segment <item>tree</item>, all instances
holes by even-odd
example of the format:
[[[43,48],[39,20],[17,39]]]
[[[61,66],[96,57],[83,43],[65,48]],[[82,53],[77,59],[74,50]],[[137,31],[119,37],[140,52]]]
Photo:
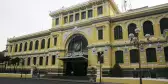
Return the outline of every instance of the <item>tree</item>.
[[[15,67],[13,69],[15,73],[16,60],[14,59],[16,58],[12,59],[11,60],[11,64]]]
[[[5,71],[6,69],[7,62],[8,64],[11,59],[9,56],[7,56],[5,57],[4,58],[5,66]]]
[[[0,66],[1,69],[0,70],[3,71],[5,69],[3,69],[4,57],[4,53],[2,52],[0,52],[0,64],[1,68]]]
[[[20,62],[20,58],[17,57],[11,60],[11,63],[14,67],[14,72],[16,72],[16,68],[18,67],[15,66],[18,66]]]
[[[2,52],[0,52],[0,63],[3,63],[4,61],[4,53]]]
[[[120,67],[118,63],[114,65],[114,66],[110,71],[110,73],[112,77],[123,77],[123,71],[121,67]]]

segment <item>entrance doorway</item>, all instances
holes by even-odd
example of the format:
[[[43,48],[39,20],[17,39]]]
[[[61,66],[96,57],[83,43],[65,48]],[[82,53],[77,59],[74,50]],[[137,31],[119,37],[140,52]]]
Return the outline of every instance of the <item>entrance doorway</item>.
[[[79,34],[74,34],[67,42],[66,47],[67,45],[67,53],[64,58],[61,59],[64,61],[64,74],[67,76],[85,76],[87,75],[88,59],[88,50],[87,45],[88,47],[88,42],[86,38],[83,35]]]
[[[64,62],[64,66],[65,76],[86,76],[87,74],[87,69],[88,63],[85,61],[76,61],[74,62]]]

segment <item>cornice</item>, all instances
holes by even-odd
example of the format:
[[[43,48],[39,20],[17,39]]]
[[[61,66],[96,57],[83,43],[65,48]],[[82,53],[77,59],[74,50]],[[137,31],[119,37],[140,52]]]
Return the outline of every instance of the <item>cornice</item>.
[[[113,44],[110,46],[115,47],[122,47],[129,46],[127,47],[131,46],[135,46],[133,44],[129,43],[125,43],[123,44],[119,44],[115,45]],[[167,43],[166,42],[165,40],[159,40],[161,41],[156,41],[148,42],[144,42],[141,44],[145,44],[143,45],[148,44],[163,43]]]
[[[41,36],[50,35],[51,32],[58,31],[62,31],[74,28],[75,26],[80,27],[88,25],[90,25],[101,22],[108,21],[114,22],[118,21],[122,21],[124,20],[136,18],[146,16],[157,14],[168,12],[168,3],[160,5],[147,8],[136,10],[130,11],[123,13],[113,16],[108,16],[94,17],[94,18],[81,21],[75,23],[67,24],[62,26],[58,26],[55,28],[53,28],[46,30],[34,33],[21,36],[8,39],[7,41],[10,42],[21,40],[25,40],[31,38],[39,37]],[[94,0],[97,1],[103,1],[101,0]],[[95,1],[93,0],[92,0],[93,2]]]
[[[164,4],[163,4],[151,7],[139,9],[135,10],[137,9],[134,10],[122,13],[116,15],[111,17],[111,21],[113,22],[126,20],[140,17],[152,15],[163,13],[164,13],[168,12],[168,3]]]
[[[88,49],[90,49],[95,47],[96,48],[100,47],[111,46],[109,47],[113,46],[109,43],[104,43],[102,44],[98,44],[92,45],[88,45]]]
[[[54,28],[48,29],[52,32],[57,31],[62,31],[70,29],[72,29],[76,26],[79,27],[86,26],[98,23],[108,21],[110,21],[110,18],[112,17],[108,16],[100,16],[102,17],[97,17],[87,20],[80,21],[75,23],[69,24],[68,24]]]
[[[52,17],[59,14],[67,12],[72,11],[86,7],[90,5],[96,4],[100,2],[104,2],[109,0],[88,0],[88,1],[78,4],[65,8],[62,8],[55,11],[52,11],[49,15]]]
[[[10,38],[6,41],[10,42],[14,41],[23,40],[31,38],[33,38],[41,36],[49,35],[50,33],[50,31],[49,30],[45,30],[43,31],[42,31],[34,33],[21,36],[17,37]]]

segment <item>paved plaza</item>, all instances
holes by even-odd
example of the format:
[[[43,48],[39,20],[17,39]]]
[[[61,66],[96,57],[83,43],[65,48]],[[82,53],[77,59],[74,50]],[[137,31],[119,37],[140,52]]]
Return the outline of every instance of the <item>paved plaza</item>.
[[[24,79],[18,78],[0,78],[0,84],[100,84],[98,83],[91,83],[87,81],[80,81],[70,80],[56,79],[29,79],[25,78],[27,79],[22,78]],[[117,84],[115,83],[101,83],[104,84]]]
[[[77,81],[63,80],[49,79],[27,79],[13,78],[0,78],[0,84],[92,84],[94,83],[90,83],[86,81]]]

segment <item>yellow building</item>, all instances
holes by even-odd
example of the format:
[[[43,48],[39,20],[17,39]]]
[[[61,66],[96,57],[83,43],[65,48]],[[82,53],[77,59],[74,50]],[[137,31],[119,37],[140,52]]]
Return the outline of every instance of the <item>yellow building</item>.
[[[129,34],[132,33],[139,37],[139,40],[144,42],[140,46],[140,58],[141,66],[144,70],[153,70],[157,69],[161,70],[164,68],[168,67],[168,44],[163,34],[165,29],[168,29],[168,4],[164,4],[152,7],[148,7],[132,10],[122,13],[119,10],[113,0],[89,0],[89,1],[66,8],[64,8],[51,12],[50,15],[52,18],[52,27],[47,30],[8,39],[6,56],[13,58],[17,57],[25,59],[23,65],[23,69],[30,69],[34,66],[49,73],[55,73],[55,75],[64,75],[85,76],[89,75],[91,67],[97,68],[97,72],[99,72],[99,63],[98,56],[99,52],[103,52],[103,59],[102,70],[103,76],[108,76],[109,71],[117,62],[121,66],[124,71],[125,76],[133,76],[132,71],[139,69],[138,61],[139,59],[138,54],[138,50],[131,42],[130,44]],[[136,27],[140,29],[140,33],[136,35],[135,31]],[[149,41],[145,39],[146,34],[150,35]],[[21,68],[22,64],[17,67]]]

